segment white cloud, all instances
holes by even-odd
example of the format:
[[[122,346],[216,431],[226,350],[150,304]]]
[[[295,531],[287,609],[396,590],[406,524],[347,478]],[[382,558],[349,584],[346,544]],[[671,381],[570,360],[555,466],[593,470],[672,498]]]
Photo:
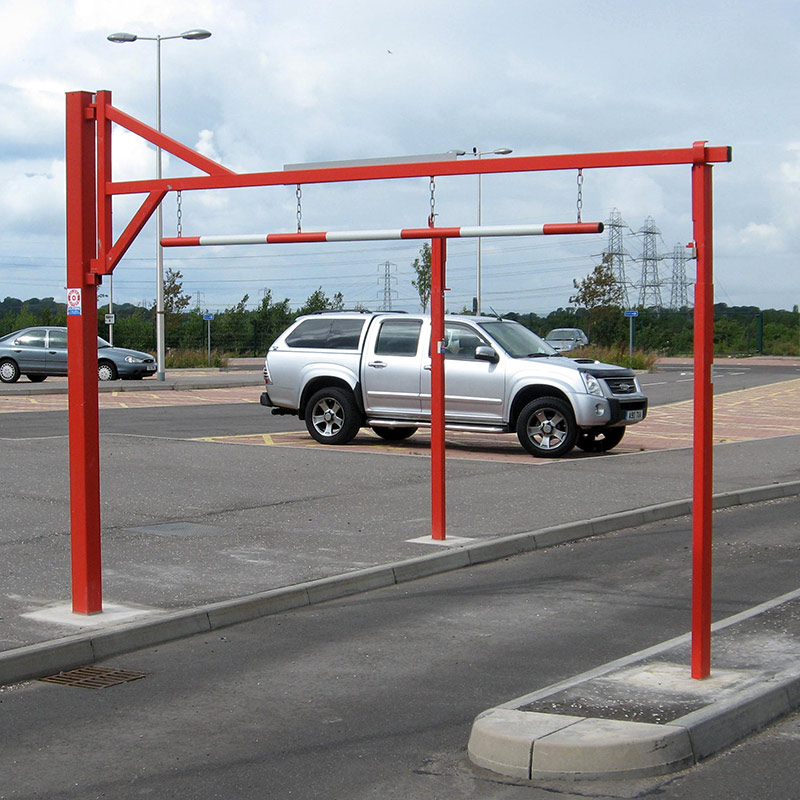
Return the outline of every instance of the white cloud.
[[[800,8],[781,2],[675,0],[666,15],[637,0],[553,4],[538,0],[497,0],[490,13],[475,0],[460,5],[414,0],[399,4],[312,0],[297,6],[268,0],[6,0],[0,7],[0,214],[0,296],[11,275],[2,259],[35,251],[55,263],[63,257],[64,91],[111,89],[115,105],[147,123],[154,124],[155,42],[112,45],[105,36],[120,29],[146,36],[172,35],[197,26],[213,31],[210,40],[162,42],[163,128],[167,134],[238,171],[280,170],[284,163],[506,146],[518,155],[687,146],[697,139],[734,146],[734,163],[714,167],[717,262],[727,302],[750,303],[755,290],[764,306],[796,303],[800,168],[800,106],[792,102]],[[499,309],[540,310],[567,304],[572,278],[588,273],[604,241],[598,236],[591,242],[494,242],[486,251],[486,279]],[[635,231],[651,215],[662,232],[664,250],[691,237],[689,168],[588,170],[584,187],[584,219],[604,219],[615,206]],[[314,229],[424,225],[428,207],[427,180],[303,187],[303,223]],[[260,251],[252,260],[292,265],[292,285],[303,298],[321,283],[332,294],[340,280],[347,284],[346,301],[374,301],[376,264],[396,260],[401,286],[417,249],[373,246],[321,252],[319,247]],[[294,186],[267,189],[183,194],[185,233],[294,229]],[[569,220],[575,215],[575,174],[489,176],[483,181],[485,222]],[[210,277],[203,291],[223,304],[262,288],[265,276],[238,256],[221,269],[201,254],[190,254]],[[476,213],[476,178],[438,180],[437,207],[441,224],[469,224]],[[152,176],[156,151],[129,132],[114,129],[115,179]],[[453,307],[470,303],[474,247],[452,243]],[[147,226],[127,257],[126,274],[137,275],[137,258],[152,258],[152,230]],[[116,229],[120,230],[142,198],[115,199]],[[165,155],[165,175],[194,174],[194,170]],[[132,300],[151,289],[130,279]],[[165,204],[165,218],[174,213],[174,196]],[[767,270],[771,280],[752,285]]]

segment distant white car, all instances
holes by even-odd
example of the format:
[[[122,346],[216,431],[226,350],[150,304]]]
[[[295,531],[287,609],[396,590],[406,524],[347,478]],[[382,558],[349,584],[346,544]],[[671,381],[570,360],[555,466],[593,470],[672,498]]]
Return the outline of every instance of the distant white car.
[[[583,330],[575,328],[561,328],[552,330],[546,335],[545,340],[550,345],[559,352],[566,352],[588,344],[589,341],[587,336]]]

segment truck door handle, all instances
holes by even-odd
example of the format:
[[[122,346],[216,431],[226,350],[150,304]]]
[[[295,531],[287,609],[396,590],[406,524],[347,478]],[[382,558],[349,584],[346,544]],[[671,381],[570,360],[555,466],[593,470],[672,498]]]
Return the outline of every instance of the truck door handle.
[[[374,361],[372,362],[368,362],[367,366],[376,368],[380,369],[384,368],[388,366],[386,362],[380,361]]]
[[[432,365],[430,364],[426,364],[423,368],[424,370],[431,371],[432,367]]]

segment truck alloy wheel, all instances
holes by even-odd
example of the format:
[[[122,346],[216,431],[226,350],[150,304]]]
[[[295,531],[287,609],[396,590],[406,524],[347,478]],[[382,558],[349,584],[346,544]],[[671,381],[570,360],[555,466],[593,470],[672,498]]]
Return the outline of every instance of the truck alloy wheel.
[[[545,397],[532,401],[525,406],[519,416],[517,423],[517,435],[523,447],[535,457],[555,458],[566,454],[573,448],[578,438],[579,432],[571,407],[563,401],[557,398]]]
[[[324,444],[346,444],[354,438],[361,424],[358,408],[350,391],[335,387],[331,387],[316,392],[310,399],[306,407],[305,416],[306,427],[313,438]]]

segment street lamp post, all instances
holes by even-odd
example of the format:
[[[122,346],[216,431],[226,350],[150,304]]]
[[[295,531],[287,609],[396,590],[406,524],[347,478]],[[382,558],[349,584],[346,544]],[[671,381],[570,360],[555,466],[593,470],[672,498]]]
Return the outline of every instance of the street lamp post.
[[[163,251],[160,243],[163,233],[163,216],[161,204],[159,204],[156,213],[156,329],[157,351],[157,380],[165,381],[165,323]],[[156,41],[156,129],[161,133],[161,44],[162,40],[177,39],[197,40],[210,38],[211,32],[201,29],[192,29],[177,35],[148,37],[124,32],[113,33],[106,38],[113,43],[127,43],[143,40]],[[156,147],[156,179],[162,179],[162,148]]]
[[[481,237],[477,237],[477,244],[476,275],[476,314],[481,314]],[[472,152],[474,157],[479,158],[486,154],[505,155],[514,152],[509,148],[500,148],[488,151],[480,151],[474,146]],[[478,196],[477,223],[480,227],[482,223],[482,174],[478,173]]]

